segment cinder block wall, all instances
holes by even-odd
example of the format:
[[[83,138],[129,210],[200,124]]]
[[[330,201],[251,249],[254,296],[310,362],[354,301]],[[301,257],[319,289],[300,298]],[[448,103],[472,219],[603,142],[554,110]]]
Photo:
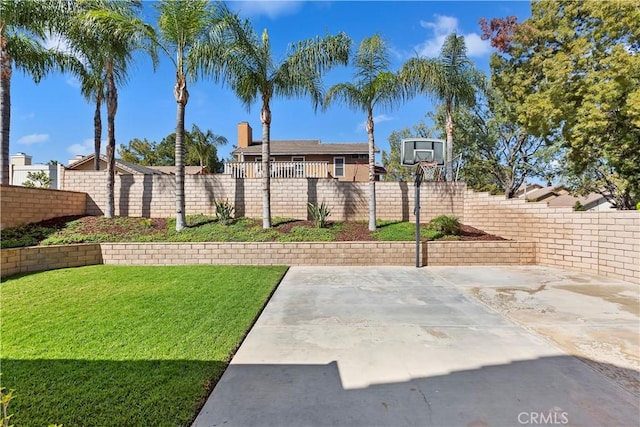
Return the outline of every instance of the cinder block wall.
[[[543,203],[528,203],[522,200],[508,200],[501,196],[491,196],[486,193],[477,193],[466,190],[465,197],[463,221],[467,224],[509,239],[536,242],[536,260],[538,264],[554,266],[599,274],[640,284],[640,211],[611,211],[577,212],[570,208],[552,208]]]
[[[9,276],[19,273],[41,271],[63,268],[102,264],[101,250],[99,244],[77,244],[75,245],[45,246],[4,249],[0,250],[0,273],[3,278]]]
[[[342,182],[330,179],[271,179],[271,202],[272,216],[308,219],[307,202],[316,203],[326,202],[331,210],[330,220],[366,220],[368,216],[368,183]],[[185,180],[186,207],[187,213],[215,214],[215,200],[228,200],[235,206],[236,216],[261,218],[262,214],[262,192],[260,179],[237,179],[224,175],[186,175]],[[175,177],[168,176],[117,175],[115,183],[115,214],[119,216],[170,217],[175,216]],[[441,183],[425,183],[421,188],[421,219],[425,221],[440,214],[462,216],[464,208],[464,194],[467,187],[463,184]],[[376,186],[377,218],[389,220],[413,220],[415,188],[412,183],[378,182]],[[106,199],[106,172],[73,171],[65,170],[63,178],[63,188],[88,193],[87,214],[102,215]]]
[[[65,191],[58,190],[0,185],[0,228],[12,227],[22,224],[36,222],[56,217],[76,215],[85,215],[87,195],[81,192]]]

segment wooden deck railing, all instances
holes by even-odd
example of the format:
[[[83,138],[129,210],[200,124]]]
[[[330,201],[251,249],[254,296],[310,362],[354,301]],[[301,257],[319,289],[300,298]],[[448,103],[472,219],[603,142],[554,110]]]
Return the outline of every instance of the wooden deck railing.
[[[302,161],[272,161],[270,164],[270,176],[273,178],[325,178],[329,177],[329,171],[328,162],[324,162],[318,161],[314,162]],[[262,178],[262,162],[226,162],[224,165],[224,174],[230,175],[235,178]]]

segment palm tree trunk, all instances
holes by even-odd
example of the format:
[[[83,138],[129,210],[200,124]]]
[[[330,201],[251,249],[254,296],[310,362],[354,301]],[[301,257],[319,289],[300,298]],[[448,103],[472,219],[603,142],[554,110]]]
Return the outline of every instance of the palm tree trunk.
[[[9,149],[10,135],[10,116],[11,114],[10,89],[12,70],[11,58],[5,48],[5,40],[3,37],[0,44],[0,52],[1,56],[0,63],[0,118],[1,122],[0,129],[0,142],[1,146],[0,153],[0,184],[5,185],[9,185],[10,180],[9,173],[10,153]]]
[[[268,98],[263,98],[263,106],[261,111],[262,133],[262,183],[263,205],[263,229],[271,229],[270,189],[270,133],[271,115]]]
[[[453,167],[452,163],[453,155],[453,130],[454,128],[452,114],[450,105],[446,105],[446,144],[445,163],[445,167],[446,181],[453,181]]]
[[[115,216],[114,196],[115,190],[115,147],[116,143],[115,138],[115,117],[117,110],[117,90],[114,79],[113,70],[113,64],[110,60],[107,65],[107,90],[106,94],[107,114],[107,145],[106,149],[107,165],[107,197],[105,211],[105,217],[112,218]]]
[[[375,181],[375,155],[374,128],[373,113],[371,107],[369,109],[366,127],[368,135],[369,175],[369,231],[376,231],[376,204]]]
[[[174,89],[174,93],[177,103],[176,135],[175,146],[176,188],[175,192],[176,200],[176,231],[181,231],[186,227],[185,196],[185,178],[184,155],[185,149],[184,138],[185,130],[184,125],[185,111],[189,96],[187,88],[186,77],[182,74],[178,74],[176,84]]]
[[[94,170],[99,171],[100,169],[100,162],[101,140],[102,127],[101,116],[101,106],[102,100],[100,95],[96,95],[96,107],[94,115]]]

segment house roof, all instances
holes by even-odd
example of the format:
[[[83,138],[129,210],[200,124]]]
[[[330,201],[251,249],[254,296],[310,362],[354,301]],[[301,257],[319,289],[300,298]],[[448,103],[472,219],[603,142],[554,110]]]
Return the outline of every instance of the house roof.
[[[550,198],[555,198],[559,196],[564,195],[569,193],[567,189],[563,186],[552,186],[546,187],[538,188],[532,191],[527,191],[526,198],[529,201],[535,201],[533,202],[543,201]]]
[[[323,143],[319,140],[275,140],[270,142],[270,151],[271,155],[291,155],[332,154],[368,154],[368,143]],[[242,153],[250,155],[260,155],[262,147],[261,141],[254,141],[249,147],[237,148],[232,151],[232,154],[238,154]],[[380,151],[376,148],[376,152]]]
[[[209,172],[206,166],[201,167],[199,166],[185,166],[185,174],[189,175],[193,175],[206,174]],[[160,172],[164,174],[175,174],[175,166],[146,166],[147,169],[152,169]]]
[[[173,175],[175,172],[175,166],[145,166],[124,161],[115,158],[116,169],[118,169],[122,172],[132,174],[157,175]],[[66,168],[71,170],[76,169],[88,162],[93,162],[95,154],[91,154],[77,161],[70,164]],[[194,175],[203,173],[206,167],[202,168],[199,166],[185,166],[185,174],[192,174]],[[100,159],[106,163],[107,159],[105,155],[101,155]]]
[[[606,202],[606,198],[600,194],[596,193],[591,193],[585,196],[574,196],[567,194],[561,195],[555,198],[548,201],[548,206],[555,207],[574,207],[575,203],[578,202],[587,209],[598,205],[604,202]]]

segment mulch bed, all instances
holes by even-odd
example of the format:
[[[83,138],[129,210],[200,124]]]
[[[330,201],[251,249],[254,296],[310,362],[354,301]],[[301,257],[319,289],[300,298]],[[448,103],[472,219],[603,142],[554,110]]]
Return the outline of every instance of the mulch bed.
[[[343,224],[343,229],[337,234],[336,241],[371,241],[376,240],[371,237],[368,228],[368,223],[364,221],[350,222]],[[488,234],[481,230],[467,225],[463,225],[461,234],[457,240],[466,241],[487,241],[506,240],[499,236]],[[297,221],[291,221],[277,226],[276,229],[281,232],[286,233],[290,232],[292,228],[300,226],[307,227],[314,227],[313,221],[305,221],[299,220]],[[333,226],[331,221],[326,225],[329,227]]]
[[[102,233],[115,235],[116,234],[124,235],[133,230],[115,221],[108,225],[98,217],[90,216],[65,216],[43,221],[37,224],[56,229],[62,229],[69,221],[81,219],[82,225],[80,232],[88,234],[95,234]],[[337,233],[336,241],[371,241],[376,240],[370,236],[367,221],[358,221],[342,223],[342,230]],[[457,240],[466,241],[488,241],[505,240],[504,238],[486,233],[482,230],[463,224],[462,233]],[[152,218],[142,227],[135,231],[140,234],[151,234],[165,230],[167,226],[167,220],[163,218]],[[288,233],[295,227],[314,227],[313,221],[293,220],[278,225],[273,228],[282,233]],[[326,225],[330,227],[334,224],[330,222]],[[257,223],[262,223],[256,219]]]

